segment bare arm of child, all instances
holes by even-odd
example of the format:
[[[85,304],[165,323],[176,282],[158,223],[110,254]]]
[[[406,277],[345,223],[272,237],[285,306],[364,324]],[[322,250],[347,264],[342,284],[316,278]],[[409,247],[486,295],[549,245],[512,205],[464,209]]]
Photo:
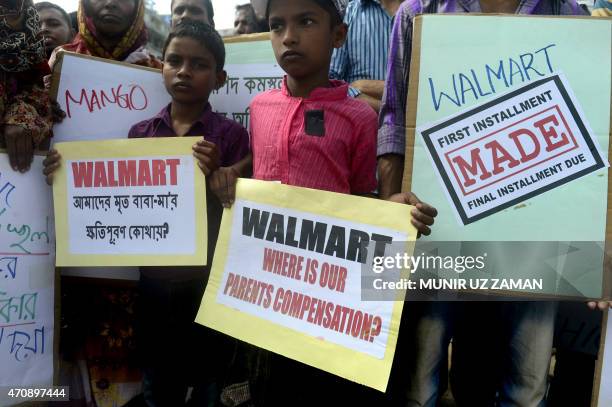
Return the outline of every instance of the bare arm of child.
[[[230,208],[233,204],[235,200],[236,187],[237,179],[240,178],[250,177],[252,174],[252,154],[248,153],[244,158],[235,164],[229,167],[222,167],[213,173],[209,179],[209,187],[218,198],[224,208]]]
[[[43,173],[46,178],[47,185],[53,185],[53,176],[55,172],[60,167],[61,163],[61,157],[59,153],[55,149],[51,149],[47,154],[47,156],[43,162]]]

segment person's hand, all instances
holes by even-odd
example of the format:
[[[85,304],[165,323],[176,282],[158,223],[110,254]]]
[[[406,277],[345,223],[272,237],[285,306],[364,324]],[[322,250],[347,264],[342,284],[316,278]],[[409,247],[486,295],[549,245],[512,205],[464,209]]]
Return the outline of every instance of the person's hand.
[[[411,211],[412,217],[411,224],[416,227],[419,233],[427,236],[431,234],[431,227],[434,223],[438,212],[436,209],[429,205],[420,201],[418,197],[413,192],[401,193],[392,195],[388,201],[415,206],[415,208]]]
[[[58,102],[52,99],[51,104],[51,114],[53,123],[61,123],[66,116],[66,114],[61,108]]]
[[[52,186],[53,182],[53,176],[56,170],[60,167],[61,161],[61,157],[59,153],[55,149],[51,149],[47,154],[47,156],[43,162],[43,174],[45,175],[47,184]]]
[[[34,149],[32,136],[29,131],[19,126],[13,125],[5,125],[3,130],[4,134],[4,138],[9,157],[11,167],[16,171],[24,173],[28,171],[33,160],[33,155]]]
[[[239,172],[233,167],[221,167],[211,175],[209,182],[209,187],[218,198],[224,208],[230,208],[233,204],[235,200],[236,186],[237,180],[240,176]]]
[[[612,301],[597,301],[599,302],[591,301],[593,302],[588,302],[587,305],[591,310],[595,310],[598,309],[602,311],[606,310],[608,308],[612,308]]]
[[[219,151],[217,147],[214,143],[202,139],[196,143],[193,147],[193,155],[198,161],[199,166],[206,176],[210,175],[219,168],[220,164],[220,156]]]

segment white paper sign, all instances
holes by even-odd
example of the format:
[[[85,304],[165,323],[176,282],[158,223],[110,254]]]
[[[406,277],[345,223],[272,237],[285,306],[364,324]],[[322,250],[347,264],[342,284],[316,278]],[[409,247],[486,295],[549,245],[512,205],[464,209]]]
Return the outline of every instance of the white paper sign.
[[[66,115],[65,119],[54,127],[54,142],[126,138],[131,127],[138,122],[155,116],[171,99],[164,86],[160,70],[147,69],[135,65],[108,61],[71,53],[64,53],[61,62],[61,71],[57,94],[57,101]]]
[[[30,171],[22,175],[12,170],[7,155],[1,152],[0,157],[0,387],[48,386],[52,384],[53,372],[54,306],[54,244],[51,193],[41,174],[43,157],[35,157]],[[0,397],[0,406],[16,404],[3,393]]]
[[[297,247],[305,223],[318,225],[326,225],[327,229],[320,237],[327,236],[328,241],[334,241],[333,230],[357,231],[366,229],[368,233],[391,237],[395,241],[408,241],[408,236],[400,232],[379,227],[242,200],[235,202],[234,217],[226,265],[217,299],[219,303],[263,319],[380,359],[384,358],[394,302],[390,301],[361,301],[361,263],[351,260],[349,252],[346,259],[320,253],[314,246],[309,250]],[[362,324],[367,323],[375,325],[377,316],[381,319],[380,334],[366,339],[353,333],[362,331]],[[280,231],[285,244],[271,241],[271,236]],[[277,220],[289,222],[284,235],[285,226],[275,230]],[[254,238],[263,231],[264,219],[268,219],[265,235],[260,236],[261,240]],[[288,247],[290,240],[295,240],[295,247]],[[336,321],[339,325],[337,330],[330,328]],[[244,225],[255,225],[258,231]],[[339,241],[345,242],[345,236],[338,237]],[[262,273],[265,273],[265,283],[262,283]],[[317,271],[308,273],[311,267]],[[321,247],[324,239],[319,240]]]
[[[565,79],[558,74],[527,85],[467,111],[452,116],[437,123],[422,126],[416,130],[426,146],[443,187],[461,223],[466,225],[595,171],[608,166],[608,162],[601,153],[600,148]]]
[[[190,156],[167,156],[163,157],[131,157],[127,159],[90,160],[66,161],[68,184],[68,200],[69,250],[71,254],[81,255],[92,254],[195,254],[196,225],[191,214],[195,215],[194,180],[194,158]]]

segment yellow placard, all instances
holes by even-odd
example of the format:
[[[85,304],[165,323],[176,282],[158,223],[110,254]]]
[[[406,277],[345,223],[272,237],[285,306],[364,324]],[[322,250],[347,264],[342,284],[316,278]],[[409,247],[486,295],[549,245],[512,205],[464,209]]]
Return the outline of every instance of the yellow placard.
[[[351,244],[358,235],[371,242],[384,236],[392,237],[411,256],[417,233],[410,221],[412,207],[373,199],[289,186],[271,182],[240,179],[237,186],[236,200],[232,208],[224,211],[210,278],[196,319],[199,323],[257,346],[381,391],[386,390],[394,355],[404,298],[395,297],[395,301],[362,301],[362,263],[360,255]],[[339,308],[345,313],[341,329],[335,318]],[[318,237],[327,236],[319,246],[310,233],[320,233]],[[323,308],[330,313],[328,317],[316,313]],[[315,277],[310,270],[315,259]],[[280,262],[272,267],[273,256]]]
[[[54,175],[53,193],[54,197],[57,250],[56,265],[63,267],[128,266],[170,266],[205,265],[207,261],[207,231],[205,178],[192,154],[192,147],[200,138],[156,138],[58,143],[54,146],[61,155],[61,165]]]

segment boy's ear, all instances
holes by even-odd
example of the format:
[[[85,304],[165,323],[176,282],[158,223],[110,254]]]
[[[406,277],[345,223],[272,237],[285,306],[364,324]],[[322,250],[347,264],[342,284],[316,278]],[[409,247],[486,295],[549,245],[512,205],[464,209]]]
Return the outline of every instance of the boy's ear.
[[[333,29],[333,47],[336,48],[341,48],[344,44],[347,38],[348,30],[348,26],[344,23],[336,25]]]
[[[216,79],[215,90],[218,90],[224,86],[227,80],[227,71],[223,70],[216,73]]]

